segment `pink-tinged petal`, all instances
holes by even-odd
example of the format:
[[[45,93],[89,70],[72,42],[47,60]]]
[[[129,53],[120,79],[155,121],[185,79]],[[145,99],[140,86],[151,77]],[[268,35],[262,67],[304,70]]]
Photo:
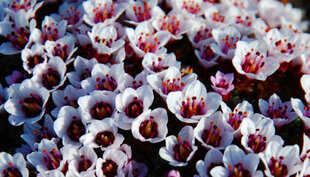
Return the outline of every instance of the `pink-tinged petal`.
[[[229,175],[229,172],[226,168],[219,166],[215,167],[210,171],[211,176],[216,177],[225,177]]]

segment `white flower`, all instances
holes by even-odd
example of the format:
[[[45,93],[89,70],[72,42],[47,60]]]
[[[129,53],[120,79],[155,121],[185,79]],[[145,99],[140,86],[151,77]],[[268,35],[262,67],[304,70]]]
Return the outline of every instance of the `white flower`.
[[[233,25],[234,23],[242,35],[249,35],[254,32],[252,27],[253,23],[256,18],[256,12],[252,11],[244,10],[239,9],[233,6],[229,8],[227,13],[231,15],[227,16],[228,19]]]
[[[96,63],[93,67],[91,71],[91,77],[87,78],[81,82],[81,85],[84,90],[88,93],[90,93],[95,90],[105,90],[114,92],[118,92],[118,88],[121,84],[123,81],[125,74],[124,67],[124,63],[115,64],[110,67],[104,64]]]
[[[147,76],[147,80],[151,87],[165,100],[166,100],[167,96],[170,92],[181,91],[186,90],[187,87],[197,79],[197,75],[194,73],[189,74],[182,77],[181,78],[181,73],[179,69],[176,67],[172,66],[163,72],[154,74],[152,74]]]
[[[177,61],[174,53],[168,53],[170,54],[165,53],[165,54],[159,56],[152,53],[146,53],[142,61],[142,65],[145,70],[149,73],[152,74],[161,72],[168,69],[169,67],[173,66],[180,70],[181,67],[181,62]]]
[[[155,108],[157,109],[144,111],[141,115],[134,120],[132,124],[132,129],[131,129],[133,136],[143,142],[147,141],[151,143],[156,143],[164,140],[165,139],[168,132],[167,124],[168,122],[168,117],[167,112],[165,109],[161,108]]]
[[[82,144],[79,140],[81,136],[85,134],[86,132],[86,124],[82,118],[81,113],[81,111],[70,106],[63,106],[60,110],[57,118],[54,123],[54,127],[53,127],[56,133],[62,140],[63,145],[71,145],[75,147],[80,147]]]
[[[222,113],[218,111],[218,112],[213,113],[211,116],[207,117],[206,116],[201,119],[200,120],[197,125],[194,129],[194,135],[197,140],[202,143],[203,146],[209,149],[215,148],[220,150],[225,148],[229,145],[230,145],[233,139],[233,129],[224,120]]]
[[[52,17],[50,16],[45,16],[44,20],[42,22],[41,30],[37,29],[37,28],[33,30],[33,34],[31,37],[31,41],[33,42],[37,42],[43,44],[48,40],[51,41],[55,41],[61,38],[65,35],[66,31],[67,22],[66,20],[62,20],[58,22]]]
[[[42,139],[48,139],[53,141],[57,141],[57,135],[54,130],[54,123],[51,117],[47,114],[46,113],[44,121],[44,125],[42,127],[40,124],[36,123],[31,124],[29,123],[25,123],[23,127],[24,134],[21,135],[21,138],[28,144],[32,151],[33,150],[37,150],[38,146]]]
[[[127,88],[139,89],[138,88],[144,85],[147,85],[147,81],[146,78],[148,74],[149,73],[145,70],[143,70],[133,78],[132,76],[126,73],[125,74],[124,79],[123,81],[119,87],[120,92],[125,92],[123,91]]]
[[[195,143],[195,139],[193,135],[193,128],[190,126],[186,126],[182,128],[178,134],[178,137],[173,136],[173,135],[166,137],[165,142],[166,146],[161,148],[160,147],[159,153],[160,157],[168,161],[170,165],[175,166],[183,166],[187,165],[187,163],[193,156],[198,147],[194,145]]]
[[[152,23],[153,27],[158,31],[168,31],[170,34],[172,40],[179,40],[183,38],[183,36],[182,35],[188,31],[191,27],[192,24],[190,20],[185,20],[184,16],[183,16],[176,10],[171,10],[167,15],[157,16]]]
[[[65,146],[63,147],[59,150],[54,142],[46,139],[44,139],[39,143],[38,147],[38,151],[32,152],[31,154],[27,155],[27,161],[31,163],[36,169],[39,173],[44,173],[51,170],[63,170],[68,162],[68,161],[73,159],[75,153],[76,154],[77,153],[76,149],[70,146]]]
[[[216,50],[211,47],[211,44],[214,44],[212,39],[208,39],[210,40],[206,40],[199,42],[200,46],[198,50],[196,48],[195,53],[195,54],[199,61],[203,66],[204,68],[208,68],[213,67],[213,66],[218,64],[217,61],[220,55],[214,51]]]
[[[84,17],[83,18],[86,23],[91,26],[95,25],[97,23],[101,23],[106,24],[104,25],[110,24],[117,20],[118,17],[124,12],[127,7],[127,3],[120,3],[114,2],[111,0],[90,0],[83,2],[83,6],[85,13]]]
[[[237,46],[235,54],[232,61],[233,65],[237,71],[239,73],[247,76],[247,77],[255,79],[264,81],[269,76],[275,72],[279,67],[279,62],[273,57],[267,57],[267,50],[263,42],[263,41],[256,40],[249,43],[244,41],[241,41],[237,42]]]
[[[241,176],[262,176],[262,175],[260,171],[256,171],[259,163],[259,159],[258,155],[254,154],[248,154],[246,155],[238,146],[234,145],[229,145],[225,150],[223,156],[223,162],[225,167],[219,166],[215,167],[210,171],[211,175],[215,177],[236,176],[240,175]]]
[[[294,110],[303,123],[303,127],[304,126],[306,130],[310,129],[310,104],[304,105],[302,101],[300,99],[296,98],[291,98],[291,102],[293,110]]]
[[[82,110],[82,114],[83,118],[87,123],[94,119],[99,120],[101,120],[110,117],[114,117],[115,111],[116,113],[115,104],[115,100],[116,94],[112,92],[108,91],[94,91],[87,95],[83,96],[78,99],[78,104]]]
[[[211,43],[210,47],[214,52],[215,53],[227,59],[232,59],[234,56],[237,42],[240,40],[241,36],[240,32],[239,31],[236,27],[232,26],[229,26],[222,29],[220,29],[216,28],[212,30],[212,35],[215,41],[215,43]]]
[[[172,0],[171,3],[172,7],[175,8],[180,11],[181,14],[188,19],[193,18],[199,16],[200,16],[207,10],[207,6],[211,4],[204,2],[204,0]]]
[[[241,141],[241,143],[247,152],[251,153],[255,153],[264,152],[270,141],[276,141],[281,144],[285,143],[284,142],[280,136],[276,135],[275,134],[275,128],[272,120],[268,118],[260,118],[256,120],[250,118],[246,118],[248,119],[244,119],[240,127],[242,136]]]
[[[305,98],[307,102],[310,102],[310,75],[307,75],[305,74],[301,77],[300,82],[302,87],[305,93]]]
[[[310,159],[306,159],[303,163],[300,173],[296,176],[298,177],[300,177],[309,176],[310,174]]]
[[[167,105],[170,111],[175,114],[178,119],[183,122],[190,123],[196,123],[203,117],[209,116],[216,111],[219,106],[221,101],[221,97],[219,94],[212,92],[207,93],[205,86],[199,81],[197,80],[188,86],[186,90],[180,91],[170,92],[167,97]]]
[[[269,99],[269,103],[266,101],[262,99],[259,99],[259,108],[261,112],[263,115],[272,119],[273,119],[274,123],[276,127],[282,127],[282,126],[291,122],[295,120],[298,116],[295,112],[292,112],[292,106],[290,101],[287,101],[283,103],[282,102],[280,98],[277,94],[273,94]]]
[[[59,57],[67,64],[68,64],[73,61],[73,60],[72,56],[77,49],[77,47],[75,47],[75,37],[72,35],[66,35],[61,38],[55,41],[46,41],[45,46],[46,52],[47,50],[47,54],[50,58],[53,57],[57,56]]]
[[[117,39],[117,31],[114,26],[107,26],[102,23],[101,23],[93,25],[91,32],[88,32],[88,35],[92,43],[94,48],[101,54],[105,54],[110,55],[123,46],[125,42],[121,39]]]
[[[223,9],[222,6],[210,5],[205,9],[204,16],[207,22],[214,25],[216,27],[221,27],[228,26],[226,25],[231,22],[227,21],[227,16],[231,15],[226,13],[226,9]]]
[[[271,141],[267,146],[267,147],[264,153],[260,153],[259,155],[265,166],[265,175],[268,176],[273,176],[277,177],[284,176],[290,176],[296,173],[300,170],[301,164],[301,162],[299,158],[299,149],[298,145],[290,145],[283,147],[282,146],[279,142],[275,141]]]
[[[47,58],[46,53],[44,49],[44,46],[40,44],[36,43],[30,48],[31,49],[27,48],[23,49],[21,53],[21,57],[23,61],[23,68],[30,74],[32,74],[34,67],[40,63],[47,62]]]
[[[58,57],[51,57],[47,63],[42,63],[37,65],[33,71],[33,77],[30,79],[37,83],[42,87],[43,87],[47,88],[51,93],[57,89],[62,85],[63,85],[66,79],[65,72],[66,74],[66,66],[62,59]]]
[[[51,114],[55,117],[59,116],[58,115],[58,113],[62,106],[63,106],[67,105],[76,108],[78,107],[77,100],[82,96],[86,95],[86,94],[85,90],[76,88],[71,85],[67,85],[64,90],[57,90],[52,93],[52,98],[54,105],[55,103],[56,108],[51,111]]]
[[[223,156],[221,152],[219,150],[215,149],[212,149],[208,151],[205,156],[204,161],[202,160],[197,161],[196,166],[196,170],[198,171],[199,175],[199,177],[211,177],[210,171],[211,171],[213,167],[225,165],[223,163]]]
[[[132,125],[132,122],[140,115],[144,112],[149,109],[149,108],[153,102],[154,96],[152,90],[148,85],[144,85],[135,90],[131,88],[126,89],[121,93],[116,96],[115,101],[116,108],[118,112],[115,116],[115,120],[118,126],[123,129],[127,130],[131,129]]]
[[[133,49],[137,56],[142,58],[147,53],[154,53],[157,55],[161,55],[165,53],[166,53],[167,49],[163,47],[169,40],[170,38],[170,33],[166,31],[159,31],[155,33],[155,32],[151,24],[147,21],[145,22],[139,23],[135,29],[135,30],[131,28],[126,28],[126,33],[130,42],[130,45]]]
[[[210,76],[211,83],[212,83],[211,87],[212,87],[214,91],[222,95],[222,96],[229,95],[230,92],[234,89],[234,85],[232,84],[234,79],[234,73],[229,73],[225,74],[219,71],[218,70],[214,78],[214,76]]]
[[[13,176],[28,177],[29,173],[28,169],[26,167],[26,163],[24,158],[22,154],[20,153],[15,153],[13,156],[13,157],[9,154],[5,152],[1,152],[0,155],[0,172],[4,177],[9,176]]]
[[[117,150],[107,150],[109,151],[105,151],[103,155],[103,158],[99,158],[96,163],[96,176],[99,177],[108,177],[113,176],[124,177],[124,173],[123,168],[127,162],[126,156],[123,151]]]
[[[303,144],[302,151],[300,155],[300,158],[304,163],[307,159],[310,160],[310,139],[304,132],[303,137]]]
[[[18,53],[23,49],[28,47],[30,44],[30,42],[34,32],[36,24],[36,22],[33,18],[29,23],[28,18],[26,13],[24,10],[20,10],[17,12],[13,14],[12,18],[11,16],[12,20],[4,19],[4,20],[0,22],[0,36],[2,36],[7,40],[4,40],[0,46],[0,53],[7,55],[10,55]]]
[[[35,16],[36,11],[42,6],[44,2],[39,2],[38,4],[37,0],[3,0],[2,2],[5,8],[9,11],[8,13],[12,15],[10,16],[14,16],[13,14],[21,10],[24,10],[26,13],[27,11],[27,18],[31,18]]]
[[[297,35],[293,35],[285,36],[277,29],[271,29],[266,35],[264,39],[265,40],[267,45],[266,45],[271,56],[274,56],[280,63],[285,62],[289,62],[300,54],[300,53],[297,49],[299,48],[300,42],[300,37]]]
[[[245,118],[250,118],[254,112],[252,105],[247,101],[245,99],[244,101],[236,105],[236,106],[233,111],[223,102],[221,104],[221,108],[223,113],[224,119],[234,130],[234,134],[236,137],[240,135],[240,126]]]
[[[78,150],[78,154],[76,155],[74,159],[69,162],[68,171],[66,175],[67,176],[83,177],[84,176],[95,177],[95,166],[98,159],[97,155],[94,150],[94,149],[89,147],[83,146]]]
[[[129,7],[126,8],[126,15],[130,20],[126,21],[131,24],[136,25],[144,21],[150,21],[152,22],[155,18],[159,16],[163,16],[165,14],[163,10],[156,4],[158,4],[158,0],[143,0],[139,1],[132,1],[129,3]]]
[[[45,106],[47,102],[49,97],[49,93],[47,89],[38,85],[38,84],[31,80],[27,79],[20,84],[13,84],[9,89],[9,100],[5,103],[4,107],[7,112],[11,114],[9,117],[9,122],[13,125],[18,126],[24,123],[34,123],[40,120],[43,115],[45,111]]]
[[[124,136],[118,133],[117,134],[118,129],[113,119],[111,118],[105,118],[107,119],[99,120],[93,120],[87,127],[87,131],[88,133],[84,135],[80,138],[80,140],[83,144],[85,146],[93,148],[98,148],[100,147],[102,151],[106,151],[118,148],[124,140]]]
[[[4,112],[5,109],[4,108],[5,102],[9,99],[8,94],[8,88],[3,88],[2,84],[0,82],[0,114]]]
[[[96,59],[86,59],[82,57],[78,56],[74,60],[73,67],[74,65],[74,71],[69,72],[66,74],[71,84],[77,88],[81,88],[81,81],[91,76],[91,72],[94,65],[94,64],[98,63]]]

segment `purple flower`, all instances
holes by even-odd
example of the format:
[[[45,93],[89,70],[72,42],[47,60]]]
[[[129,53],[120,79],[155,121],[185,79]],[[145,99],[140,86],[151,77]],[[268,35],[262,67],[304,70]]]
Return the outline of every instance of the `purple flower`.
[[[223,96],[227,95],[234,89],[234,85],[232,84],[234,79],[234,74],[232,73],[225,74],[219,71],[218,71],[215,76],[210,76],[211,84],[212,82],[211,88],[212,86],[213,90]]]

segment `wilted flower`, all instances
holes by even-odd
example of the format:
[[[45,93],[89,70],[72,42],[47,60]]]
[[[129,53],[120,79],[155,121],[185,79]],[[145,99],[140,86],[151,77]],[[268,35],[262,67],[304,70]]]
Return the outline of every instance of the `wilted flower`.
[[[132,160],[128,162],[123,169],[125,176],[132,177],[130,176],[135,176],[135,175],[139,177],[146,177],[148,172],[148,169],[146,165],[142,163],[139,163],[133,160]]]
[[[212,84],[211,86],[215,92],[219,93],[220,95],[225,96],[229,94],[234,88],[234,85],[232,83],[234,79],[234,74],[232,73],[225,74],[219,71],[218,71],[215,76],[210,76],[210,79]]]

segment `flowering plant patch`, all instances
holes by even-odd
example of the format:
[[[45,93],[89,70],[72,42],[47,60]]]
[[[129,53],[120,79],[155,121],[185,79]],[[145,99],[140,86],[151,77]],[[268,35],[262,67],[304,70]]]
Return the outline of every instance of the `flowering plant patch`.
[[[302,11],[285,0],[86,0],[47,0],[1,0],[0,5],[0,59],[5,77],[0,78],[0,131],[1,137],[0,152],[0,176],[19,177],[37,176],[42,177],[132,177],[159,176],[178,177],[182,176],[209,177],[290,176],[305,177],[310,175],[310,34],[306,33],[309,22],[302,19]]]

